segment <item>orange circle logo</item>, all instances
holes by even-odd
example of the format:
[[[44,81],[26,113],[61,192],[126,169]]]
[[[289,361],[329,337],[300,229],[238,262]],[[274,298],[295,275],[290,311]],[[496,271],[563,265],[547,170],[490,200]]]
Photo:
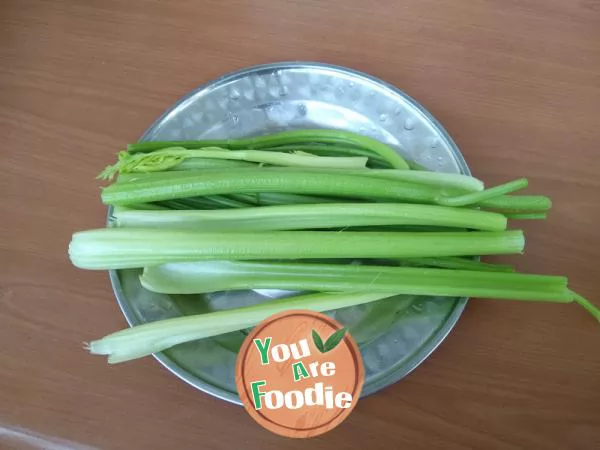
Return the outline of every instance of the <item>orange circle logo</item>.
[[[343,327],[338,322],[323,314],[305,310],[294,310],[273,315],[256,326],[246,339],[239,353],[236,366],[236,381],[239,394],[246,410],[262,426],[273,432],[287,437],[302,438],[317,436],[336,427],[348,416],[358,401],[364,380],[364,371],[359,349]]]

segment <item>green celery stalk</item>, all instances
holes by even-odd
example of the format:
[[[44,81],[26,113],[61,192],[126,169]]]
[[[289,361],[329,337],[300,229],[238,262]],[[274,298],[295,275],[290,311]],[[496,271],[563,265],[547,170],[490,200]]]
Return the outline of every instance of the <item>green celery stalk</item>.
[[[349,198],[336,197],[310,196],[299,194],[282,193],[272,192],[245,193],[233,194],[226,196],[229,198],[243,203],[265,205],[309,204],[318,203],[335,203],[343,201],[349,201]],[[186,178],[190,176],[195,176],[200,177],[206,173],[202,171],[191,171],[183,173],[174,171],[126,174],[121,174],[115,183],[121,183],[133,181],[150,181],[167,179],[171,176],[176,179]],[[196,199],[205,198],[210,198],[210,196],[205,197],[192,197]],[[357,202],[357,199],[352,200]]]
[[[166,177],[157,177],[133,180],[126,183],[115,183],[102,190],[102,199],[105,204],[124,205],[199,196],[246,193],[259,193],[268,192],[366,198],[379,198],[384,200],[405,201],[416,203],[434,203],[440,192],[440,188],[409,182],[335,173],[322,174],[306,171],[233,169],[226,171],[172,172]]]
[[[364,168],[360,169],[328,168],[321,168],[317,167],[313,168],[275,167],[265,167],[264,170],[293,171],[301,170],[314,173],[356,175],[415,183],[458,190],[458,192],[481,192],[484,188],[484,183],[476,178],[466,175],[449,173],[431,172],[391,169],[374,169]]]
[[[548,197],[542,196],[522,196],[502,195],[497,197],[478,202],[476,206],[489,210],[499,211],[505,213],[543,213],[549,210],[552,205],[551,201]]]
[[[81,268],[106,270],[113,269],[145,267],[161,263],[226,259],[230,260],[257,259],[391,258],[462,256],[521,253],[524,246],[523,232],[519,230],[495,232],[379,232],[274,231],[270,232],[204,232],[200,231],[136,228],[110,228],[79,232],[74,234],[69,247],[69,255],[74,265]]]
[[[290,172],[297,172],[329,175],[327,174],[342,175],[356,175],[401,181],[442,188],[448,188],[460,193],[481,192],[484,188],[483,182],[473,177],[467,175],[446,173],[414,171],[391,169],[376,169],[362,168],[356,169],[313,167],[262,167],[254,166],[255,170],[274,171],[279,173]],[[158,180],[164,178],[169,177],[169,174],[164,172],[145,172],[142,177],[135,174],[127,173],[123,174],[119,177],[119,181],[152,180]],[[185,174],[173,174],[174,177],[180,177]],[[195,175],[200,176],[203,172],[197,171]],[[189,173],[187,176],[195,174]]]
[[[355,293],[332,294],[316,293],[275,300],[248,307],[164,320],[145,324],[122,330],[95,341],[90,342],[87,347],[91,354],[108,355],[108,363],[118,363],[150,355],[180,344],[251,327],[274,314],[288,310],[303,309],[323,312],[376,301],[393,296],[388,293],[371,292],[367,293]],[[578,294],[569,291],[571,301],[575,300],[600,321],[600,310]],[[556,301],[561,303],[569,301],[562,299]]]
[[[97,177],[103,179],[111,179],[116,173],[134,173],[159,172],[169,170],[179,165],[185,160],[202,158],[232,160],[269,164],[283,166],[314,168],[347,169],[357,169],[366,167],[367,157],[323,157],[305,154],[294,154],[255,150],[242,150],[232,151],[217,147],[208,147],[197,149],[186,149],[182,147],[171,147],[148,153],[135,153],[121,152],[117,163],[104,169]]]
[[[143,286],[151,291],[168,294],[182,294],[203,293],[228,290],[263,289],[273,289],[336,292],[360,292],[371,291],[413,295],[430,295],[542,301],[570,302],[573,296],[567,288],[567,279],[562,277],[513,273],[439,269],[435,268],[397,267],[363,265],[266,262],[210,261],[211,262],[175,263],[146,267],[140,279]]]
[[[280,133],[249,138],[237,139],[195,141],[158,141],[142,142],[128,145],[127,150],[132,153],[137,152],[146,152],[174,146],[179,146],[191,149],[214,146],[230,149],[265,149],[289,145],[313,143],[334,144],[357,147],[380,156],[394,167],[401,169],[408,169],[407,163],[394,149],[383,143],[374,139],[347,131],[314,129],[310,130],[284,131]]]
[[[447,196],[441,195],[436,199],[436,203],[447,206],[465,206],[479,203],[525,188],[528,184],[528,179],[522,178],[500,185],[486,189],[480,192],[466,194],[458,196]]]
[[[371,302],[392,296],[389,293],[371,293],[329,294],[322,293],[302,295],[267,302],[252,306],[191,316],[169,319],[137,326],[111,334],[99,340],[90,342],[87,347],[92,354],[108,355],[108,363],[118,363],[138,358],[162,351],[179,344],[222,334],[251,327],[274,314],[291,309],[301,309],[322,312]]]
[[[450,188],[462,189],[475,192],[484,190],[484,185],[482,181],[470,176],[459,174],[444,173],[436,172],[414,171],[386,169],[369,169],[361,171],[363,175],[367,176],[418,183],[434,186]],[[348,172],[359,174],[359,170],[349,170]]]
[[[431,225],[448,227],[467,228],[488,231],[501,231],[506,229],[507,220],[503,215],[483,211],[428,205],[402,204],[365,204],[342,203],[330,204],[272,206],[231,209],[204,211],[139,211],[124,207],[115,207],[113,214],[119,227],[150,227],[189,228],[208,231],[255,231],[332,228],[350,226],[397,225]]]

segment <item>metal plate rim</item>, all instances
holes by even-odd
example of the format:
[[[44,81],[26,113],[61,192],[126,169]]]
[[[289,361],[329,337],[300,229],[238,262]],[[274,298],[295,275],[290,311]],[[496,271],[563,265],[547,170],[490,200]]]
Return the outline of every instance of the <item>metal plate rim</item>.
[[[226,74],[201,85],[186,94],[173,104],[144,132],[139,141],[146,141],[164,121],[168,116],[182,107],[187,102],[206,89],[210,89],[239,77],[266,70],[280,70],[288,68],[311,68],[326,69],[362,78],[388,90],[401,97],[422,114],[448,143],[455,158],[462,172],[467,175],[471,175],[469,168],[455,142],[438,120],[418,102],[404,92],[393,85],[366,73],[341,66],[318,62],[302,61],[279,62],[252,66]],[[361,398],[372,394],[392,385],[408,375],[434,352],[445,339],[456,324],[468,302],[468,298],[464,297],[458,299],[455,306],[442,327],[437,330],[422,347],[424,351],[418,352],[410,356],[400,370],[393,371],[364,387]],[[208,383],[194,375],[179,365],[162,352],[153,354],[155,359],[174,375],[191,386],[215,397],[237,405],[241,405],[238,396]],[[111,270],[109,275],[114,294],[127,323],[131,327],[141,324],[132,308],[126,300],[117,271]],[[106,223],[109,224],[113,206],[109,206]]]

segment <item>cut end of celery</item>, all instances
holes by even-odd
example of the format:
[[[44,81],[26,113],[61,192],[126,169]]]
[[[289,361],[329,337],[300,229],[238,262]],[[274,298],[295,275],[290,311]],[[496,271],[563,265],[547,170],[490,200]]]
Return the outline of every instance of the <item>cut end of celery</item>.
[[[95,340],[97,341],[85,342],[84,344],[84,348],[90,352],[91,354],[100,355],[106,355],[110,354],[110,350],[105,347],[102,340]]]
[[[523,231],[521,230],[514,230],[513,235],[514,242],[516,249],[516,253],[521,254],[525,253],[524,252],[525,247],[526,243],[526,239]]]

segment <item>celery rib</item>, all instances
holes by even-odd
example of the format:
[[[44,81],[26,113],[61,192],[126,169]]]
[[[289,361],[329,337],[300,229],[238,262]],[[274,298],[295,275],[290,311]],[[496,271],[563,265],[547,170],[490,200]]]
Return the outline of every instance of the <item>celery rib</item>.
[[[524,245],[524,236],[521,230],[494,232],[398,232],[333,232],[311,231],[239,232],[203,232],[199,231],[134,228],[108,228],[75,233],[69,246],[69,254],[74,265],[81,268],[96,269],[113,269],[143,267],[160,263],[226,259],[230,260],[271,259],[379,258],[437,257],[522,253]]]
[[[524,195],[520,196],[504,195],[479,202],[475,205],[486,209],[509,213],[543,213],[547,211],[551,208],[552,204],[551,200],[547,197],[543,196],[528,196]]]
[[[301,170],[314,173],[333,174],[358,175],[376,178],[380,178],[421,184],[443,188],[453,189],[459,192],[479,192],[484,190],[484,183],[476,178],[467,175],[447,173],[431,172],[391,169],[372,169],[368,168],[358,169],[313,168],[299,169],[291,167],[279,167],[273,168],[267,166],[264,170],[292,171]]]
[[[380,156],[394,167],[400,169],[408,169],[408,163],[392,148],[377,140],[350,132],[339,130],[331,130],[316,129],[312,130],[305,130],[287,131],[275,134],[250,138],[218,140],[192,141],[158,141],[144,142],[128,145],[128,151],[132,153],[137,152],[146,152],[173,146],[180,146],[189,149],[195,149],[205,147],[221,147],[229,149],[264,149],[289,145],[313,143],[352,145],[372,152]]]
[[[484,191],[451,197],[442,195],[435,200],[439,204],[447,206],[465,206],[483,202],[494,198],[503,195],[525,188],[528,184],[528,179],[522,178],[507,183],[483,190]]]
[[[200,173],[184,172],[170,173],[168,177],[149,178],[133,180],[126,183],[115,183],[103,189],[101,198],[105,204],[123,205],[208,195],[273,192],[281,193],[340,196],[362,198],[379,198],[383,200],[405,201],[417,203],[434,203],[441,189],[431,186],[401,181],[333,173],[321,174],[308,171],[301,171],[238,169],[233,169],[226,171],[210,171]]]
[[[191,294],[230,290],[261,289],[274,289],[337,292],[355,292],[372,291],[416,295],[456,296],[539,301],[571,302],[573,296],[567,288],[567,281],[565,277],[496,272],[483,272],[426,268],[358,265],[217,261],[205,262],[165,264],[146,268],[141,278],[142,285],[152,291],[169,294]]]
[[[294,297],[276,300],[248,307],[164,320],[132,327],[109,335],[99,340],[90,342],[87,347],[91,354],[108,355],[108,363],[119,363],[138,358],[162,351],[179,344],[251,327],[274,314],[291,309],[301,309],[322,312],[371,302],[393,296],[387,293],[364,293],[328,294],[322,293],[301,295]]]
[[[296,154],[255,150],[242,150],[232,151],[217,147],[205,147],[198,149],[186,149],[182,147],[171,147],[148,153],[139,153],[131,154],[127,152],[121,152],[117,163],[104,169],[97,178],[110,179],[117,173],[158,172],[169,170],[179,165],[186,160],[203,158],[242,161],[294,167],[342,169],[357,169],[366,167],[368,157],[324,157],[312,155]]]
[[[483,192],[484,186],[482,181],[468,175],[389,169],[371,169],[367,168],[353,169],[317,167],[283,167],[279,166],[261,167],[254,165],[255,170],[283,173],[292,172],[312,173],[314,175],[359,175],[374,178],[387,179],[441,188],[448,188],[458,193]],[[126,181],[144,180],[149,181],[170,178],[180,179],[181,177],[202,176],[205,172],[199,171],[191,172],[192,167],[189,168],[190,172],[184,173],[174,173],[175,167],[169,172],[150,172],[124,173],[120,175],[119,182]],[[193,161],[189,159],[180,164]],[[197,161],[203,161],[199,157]],[[216,167],[212,169],[224,169]]]
[[[323,293],[300,295],[295,297],[275,300],[257,305],[229,310],[176,318],[140,325],[110,334],[101,339],[90,342],[87,347],[91,354],[108,355],[108,363],[119,363],[150,355],[184,343],[251,327],[274,314],[292,309],[303,309],[317,311],[328,311],[377,301],[394,296],[394,294],[375,292],[364,293],[349,292],[341,294],[327,294]],[[565,294],[583,306],[599,320],[600,312],[597,308],[577,294],[567,290]],[[560,279],[560,283],[548,290],[560,290],[563,282],[562,277],[542,277]],[[553,300],[565,304],[570,300],[562,298]],[[503,275],[515,276],[515,274],[494,274]]]
[[[430,205],[398,204],[364,204],[343,203],[335,204],[268,206],[257,208],[245,208],[231,209],[204,211],[139,211],[117,206],[113,214],[119,227],[148,227],[187,228],[209,231],[231,231],[315,229],[356,226],[393,225],[430,225],[446,227],[468,228],[486,231],[501,231],[506,229],[507,220],[503,215],[482,211]],[[235,205],[239,203],[234,200],[229,200]]]

